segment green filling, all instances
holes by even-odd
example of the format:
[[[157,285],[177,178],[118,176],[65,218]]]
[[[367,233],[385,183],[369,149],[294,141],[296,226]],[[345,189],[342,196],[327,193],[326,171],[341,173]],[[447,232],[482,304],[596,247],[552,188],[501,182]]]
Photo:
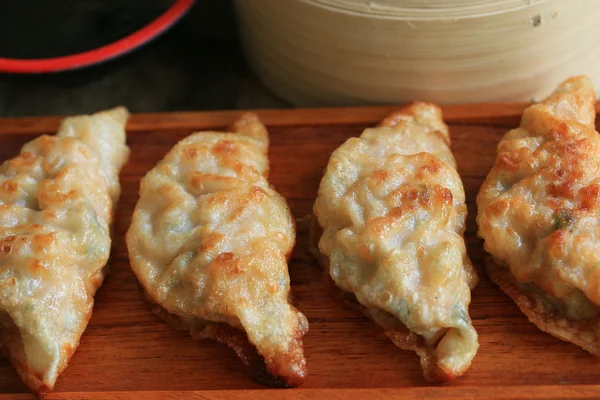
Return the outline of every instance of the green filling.
[[[457,303],[453,306],[453,310],[452,317],[455,319],[468,324],[469,318],[469,317],[466,310],[465,309],[461,304]]]
[[[553,226],[554,230],[559,230],[567,228],[571,223],[573,221],[573,217],[570,210],[566,209],[562,209],[557,212],[554,217]]]

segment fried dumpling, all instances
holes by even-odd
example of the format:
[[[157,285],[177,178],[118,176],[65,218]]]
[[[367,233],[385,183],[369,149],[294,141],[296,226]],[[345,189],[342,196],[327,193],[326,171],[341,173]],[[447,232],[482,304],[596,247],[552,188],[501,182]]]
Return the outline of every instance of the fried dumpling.
[[[123,107],[87,116],[65,118],[56,136],[43,135],[24,145],[19,156],[3,162],[0,168],[0,342],[3,352],[11,361],[25,383],[40,396],[53,389],[58,376],[65,368],[75,350],[92,314],[95,292],[102,285],[111,248],[110,228],[114,209],[120,193],[119,173],[129,154],[125,141],[125,124],[129,115]]]
[[[498,286],[512,298],[529,319],[542,330],[564,340],[574,343],[595,354],[600,356],[600,267],[600,195],[600,135],[595,130],[595,94],[590,80],[584,76],[567,79],[545,100],[526,109],[523,114],[520,126],[506,133],[498,146],[496,162],[483,184],[477,199],[479,234],[490,257],[486,263],[488,275]]]
[[[416,103],[386,118],[377,128],[366,129],[359,138],[350,138],[332,154],[320,186],[314,209],[317,224],[313,226],[313,243],[318,244],[317,257],[325,269],[326,278],[373,320],[398,347],[418,352],[426,379],[435,381],[451,379],[460,375],[469,367],[478,347],[478,338],[468,313],[471,289],[477,284],[477,275],[467,255],[463,235],[467,210],[464,191],[449,145],[448,127],[442,121],[440,108],[432,104]]]
[[[190,332],[193,338],[211,338],[226,344],[236,352],[253,378],[273,386],[297,386],[305,380],[306,372],[302,338],[308,329],[307,319],[289,303],[290,287],[287,262],[295,242],[294,221],[284,198],[271,188],[266,178],[268,170],[268,133],[255,114],[245,114],[231,127],[234,133],[200,132],[183,139],[142,179],[140,195],[126,239],[132,268],[158,313],[169,322]]]

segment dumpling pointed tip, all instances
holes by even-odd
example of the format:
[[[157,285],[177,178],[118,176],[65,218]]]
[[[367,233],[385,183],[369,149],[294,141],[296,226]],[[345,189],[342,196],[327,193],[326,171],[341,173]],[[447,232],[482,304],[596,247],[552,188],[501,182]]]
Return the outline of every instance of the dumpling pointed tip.
[[[269,139],[268,131],[256,113],[252,112],[245,112],[236,119],[231,125],[229,129],[233,132],[255,139],[264,144],[268,145]]]
[[[581,75],[571,77],[560,83],[554,91],[545,99],[540,102],[539,106],[535,105],[530,108],[535,109],[540,106],[553,115],[562,120],[569,121],[576,121],[591,128],[594,127],[596,113],[595,108],[596,99],[594,87],[589,77],[585,75]]]
[[[130,114],[127,108],[123,106],[118,106],[111,109],[101,111],[93,115],[107,115],[111,117],[116,120],[120,124],[125,125],[130,115]]]
[[[586,75],[577,75],[569,78],[560,83],[557,87],[553,92],[552,95],[561,94],[569,92],[584,91],[589,91],[593,96],[595,92],[593,84],[590,78]]]
[[[415,120],[423,120],[443,122],[441,108],[436,104],[418,101],[409,104],[397,111],[392,113],[380,122],[379,126],[389,126],[391,127],[396,126],[403,121],[414,119]]]
[[[395,127],[403,125],[407,123],[419,125],[427,128],[427,130],[439,132],[439,133],[448,146],[450,144],[450,140],[448,128],[443,120],[441,107],[433,103],[418,101],[409,104],[397,111],[390,114],[379,123],[378,127]]]

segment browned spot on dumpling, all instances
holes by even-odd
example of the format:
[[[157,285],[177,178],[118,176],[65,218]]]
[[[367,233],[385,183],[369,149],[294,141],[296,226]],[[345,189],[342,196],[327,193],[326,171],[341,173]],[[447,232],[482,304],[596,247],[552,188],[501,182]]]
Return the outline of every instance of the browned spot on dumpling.
[[[505,214],[511,207],[512,203],[516,201],[517,200],[511,199],[499,199],[495,203],[490,205],[488,209],[488,212],[495,217],[499,217]]]
[[[366,222],[366,229],[372,233],[377,237],[381,237],[382,238],[386,236],[391,226],[391,223],[395,217],[393,210],[388,213],[388,217],[375,218],[370,220]]]
[[[515,172],[519,170],[520,168],[520,163],[513,158],[513,157],[510,153],[506,153],[502,155],[501,155],[496,162],[496,167],[502,169],[506,171]]]
[[[387,215],[393,218],[400,218],[403,216],[404,212],[403,208],[401,207],[393,207],[395,208],[391,208]]]
[[[215,262],[219,264],[225,264],[230,262],[234,257],[233,253],[221,253],[216,257]]]
[[[39,274],[41,273],[41,270],[46,270],[46,266],[44,262],[38,259],[34,259],[32,263],[32,271],[33,269],[34,273]]]
[[[229,186],[233,187],[239,181],[236,178],[219,175],[212,174],[208,174],[197,171],[193,171],[189,174],[190,178],[190,184],[192,188],[199,192],[203,192],[207,191],[207,187],[218,185],[220,187],[221,185],[225,186]]]
[[[203,241],[202,242],[200,247],[200,251],[208,251],[214,249],[217,245],[224,237],[221,233],[213,232],[205,236]]]
[[[391,176],[391,172],[384,170],[375,170],[371,175],[371,177],[375,187],[377,187],[382,186],[385,181]]]
[[[33,244],[35,252],[41,252],[57,243],[57,236],[56,232],[52,232],[47,234],[37,234],[33,236]]]
[[[236,257],[233,253],[220,253],[215,259],[214,263],[216,267],[221,269],[225,271],[228,276],[233,277],[242,274],[246,272],[245,266],[240,263],[240,259]]]
[[[11,252],[12,250],[12,243],[16,240],[16,236],[13,235],[2,238],[0,241],[0,252],[3,254],[7,254]]]
[[[425,173],[433,175],[439,173],[439,172],[441,168],[440,163],[436,160],[432,160],[426,164],[422,166],[419,172],[421,173]],[[419,174],[417,174],[417,177],[422,176]]]
[[[67,359],[68,359],[73,355],[74,351],[73,347],[69,344],[65,344],[63,347],[63,350]]]
[[[235,163],[233,170],[241,177],[248,180],[249,181],[256,179],[259,175],[258,171],[253,167],[252,166],[240,163]]]
[[[573,192],[572,181],[564,181],[560,183],[549,183],[547,187],[548,192],[551,196],[560,197],[572,198],[574,193]]]
[[[258,202],[265,198],[267,194],[262,188],[255,186],[253,186],[250,190],[250,198]]]
[[[190,182],[191,186],[199,190],[202,186],[202,184],[209,175],[197,171],[193,171],[189,174],[190,178]]]
[[[554,258],[559,259],[565,256],[565,245],[571,233],[568,229],[558,229],[553,232],[547,237],[548,245],[549,255]]]
[[[371,252],[368,246],[364,243],[358,243],[357,246],[358,253],[360,254],[363,259],[367,261],[367,262],[372,260]]]
[[[14,158],[8,161],[8,165],[9,165],[11,169],[21,170],[22,168],[29,167],[35,164],[38,158],[33,154],[29,152],[25,152]]]
[[[391,294],[387,291],[383,290],[379,295],[379,301],[382,303],[387,303],[391,298]]]
[[[452,204],[453,200],[453,196],[451,191],[447,188],[439,186],[437,186],[433,191],[435,198],[436,203],[440,203],[446,205]]]
[[[11,286],[16,286],[17,284],[17,280],[15,277],[11,277],[1,282],[0,285]]]
[[[214,146],[212,150],[213,154],[219,155],[236,156],[238,152],[238,149],[235,143],[229,140],[219,140]]]
[[[13,179],[12,179],[5,181],[2,185],[2,190],[4,190],[8,192],[14,192],[18,191],[19,186],[17,181]]]
[[[182,149],[182,153],[184,157],[190,160],[194,160],[198,158],[198,157],[201,153],[200,149],[194,146],[187,146],[189,147],[185,147]]]
[[[389,201],[390,206],[395,207],[399,207],[407,203],[414,201],[418,196],[418,189],[413,186],[402,186],[390,193],[387,197],[388,203]]]
[[[41,203],[48,204],[59,204],[65,202],[70,196],[70,194],[73,198],[75,193],[71,192],[66,194],[59,191],[58,185],[55,184],[46,186],[47,190],[41,191],[39,195],[39,199]]]
[[[599,208],[600,192],[600,186],[597,184],[592,184],[587,186],[580,189],[578,197],[580,200],[580,209],[585,210],[591,210]]]

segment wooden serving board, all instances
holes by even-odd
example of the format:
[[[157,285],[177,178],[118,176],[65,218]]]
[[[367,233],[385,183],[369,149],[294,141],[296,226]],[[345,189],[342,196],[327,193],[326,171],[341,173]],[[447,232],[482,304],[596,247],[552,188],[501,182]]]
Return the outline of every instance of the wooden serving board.
[[[474,201],[480,185],[494,162],[496,145],[503,134],[518,124],[524,104],[443,106],[444,118],[451,128],[452,146],[466,190],[469,207],[467,238],[469,255],[483,278],[473,294],[470,312],[481,343],[479,351],[467,373],[451,385],[432,385],[424,381],[417,356],[397,348],[367,319],[332,296],[326,288],[321,271],[308,252],[306,216],[310,213],[322,173],[331,152],[349,137],[359,135],[364,128],[373,125],[398,107],[384,107],[258,111],[271,133],[271,182],[287,198],[298,223],[298,240],[289,266],[295,305],[309,318],[310,330],[304,341],[309,371],[308,381],[298,389],[269,389],[251,380],[232,351],[212,341],[193,341],[187,333],[173,330],[152,314],[129,266],[124,238],[138,194],[139,180],[178,141],[194,131],[224,128],[238,115],[238,111],[133,115],[128,126],[128,141],[132,151],[131,159],[121,173],[123,192],[116,211],[116,236],[114,240],[111,273],[97,294],[94,313],[77,351],[48,399],[258,399],[371,398],[536,398],[559,397],[600,398],[600,360],[585,351],[539,331],[502,292],[488,281],[482,271],[482,243],[476,236]],[[55,133],[60,117],[0,120],[0,160],[13,157],[24,143],[43,133]],[[0,399],[32,399],[8,361],[0,361]]]

